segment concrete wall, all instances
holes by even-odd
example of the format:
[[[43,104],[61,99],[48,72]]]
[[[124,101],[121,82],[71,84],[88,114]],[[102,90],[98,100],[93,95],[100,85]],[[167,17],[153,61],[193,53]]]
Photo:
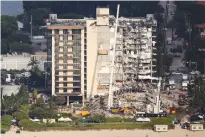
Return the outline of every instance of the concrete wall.
[[[96,25],[90,25],[96,22],[96,20],[87,20],[87,26],[86,24],[87,30],[87,97],[89,97],[92,92],[94,85],[93,85],[96,71],[98,70],[96,70],[97,52],[97,29]]]

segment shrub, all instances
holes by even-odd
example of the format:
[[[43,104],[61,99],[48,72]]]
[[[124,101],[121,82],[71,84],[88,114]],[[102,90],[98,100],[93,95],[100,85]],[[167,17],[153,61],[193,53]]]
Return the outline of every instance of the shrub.
[[[20,121],[19,124],[19,125],[23,127],[23,129],[28,130],[32,130],[30,131],[35,130],[45,130],[45,125],[38,123],[32,121],[27,119],[24,119]]]
[[[41,119],[45,117],[48,117],[49,113],[49,112],[44,109],[40,107],[37,107],[35,108],[28,114],[32,117],[36,117]]]
[[[1,118],[1,122],[3,126],[3,124],[6,125],[11,125],[12,123],[11,119],[12,121],[12,116],[10,115],[3,115]]]
[[[105,122],[106,118],[104,115],[96,115],[89,117],[88,120],[89,123],[101,123]]]
[[[1,130],[5,130],[4,131],[8,130],[10,126],[12,123],[11,119],[12,121],[12,116],[8,115],[5,115],[1,117]]]
[[[24,111],[20,110],[22,111],[15,112],[13,115],[13,117],[17,118],[15,119],[19,121],[23,119],[28,119],[28,112]]]

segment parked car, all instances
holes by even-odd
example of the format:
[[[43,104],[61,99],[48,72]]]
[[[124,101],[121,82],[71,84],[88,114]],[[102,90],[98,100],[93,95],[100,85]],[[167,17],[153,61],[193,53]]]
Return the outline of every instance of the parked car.
[[[187,122],[183,124],[182,124],[181,128],[182,126],[182,129],[189,129],[190,125],[191,124]]]

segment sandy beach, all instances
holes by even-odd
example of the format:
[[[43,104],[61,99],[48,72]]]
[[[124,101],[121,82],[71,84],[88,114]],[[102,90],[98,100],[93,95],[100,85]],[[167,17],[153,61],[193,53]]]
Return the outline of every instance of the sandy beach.
[[[106,130],[96,131],[92,130],[88,131],[51,131],[37,132],[33,132],[23,131],[19,134],[16,134],[15,131],[10,131],[5,134],[0,135],[3,137],[204,137],[205,133],[205,130],[201,131],[194,132],[186,130],[180,129],[176,129],[174,130],[169,130],[168,132],[158,133],[155,132],[150,130]],[[189,136],[186,136],[187,135]]]

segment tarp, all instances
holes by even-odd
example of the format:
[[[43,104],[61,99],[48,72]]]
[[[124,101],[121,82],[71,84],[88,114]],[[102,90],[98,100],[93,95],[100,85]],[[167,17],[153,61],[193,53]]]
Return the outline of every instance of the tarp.
[[[73,120],[69,118],[67,118],[69,117],[65,118],[62,117],[57,120],[60,122],[71,122]]]
[[[150,122],[150,118],[137,118],[136,121],[139,122]]]
[[[40,122],[40,120],[35,118],[36,119],[31,120],[34,122]]]
[[[143,122],[143,118],[137,118],[136,121],[139,122]]]
[[[68,117],[66,118],[65,119],[66,122],[71,122],[73,120]]]
[[[66,119],[62,117],[57,120],[60,122],[64,122],[65,120]]]

